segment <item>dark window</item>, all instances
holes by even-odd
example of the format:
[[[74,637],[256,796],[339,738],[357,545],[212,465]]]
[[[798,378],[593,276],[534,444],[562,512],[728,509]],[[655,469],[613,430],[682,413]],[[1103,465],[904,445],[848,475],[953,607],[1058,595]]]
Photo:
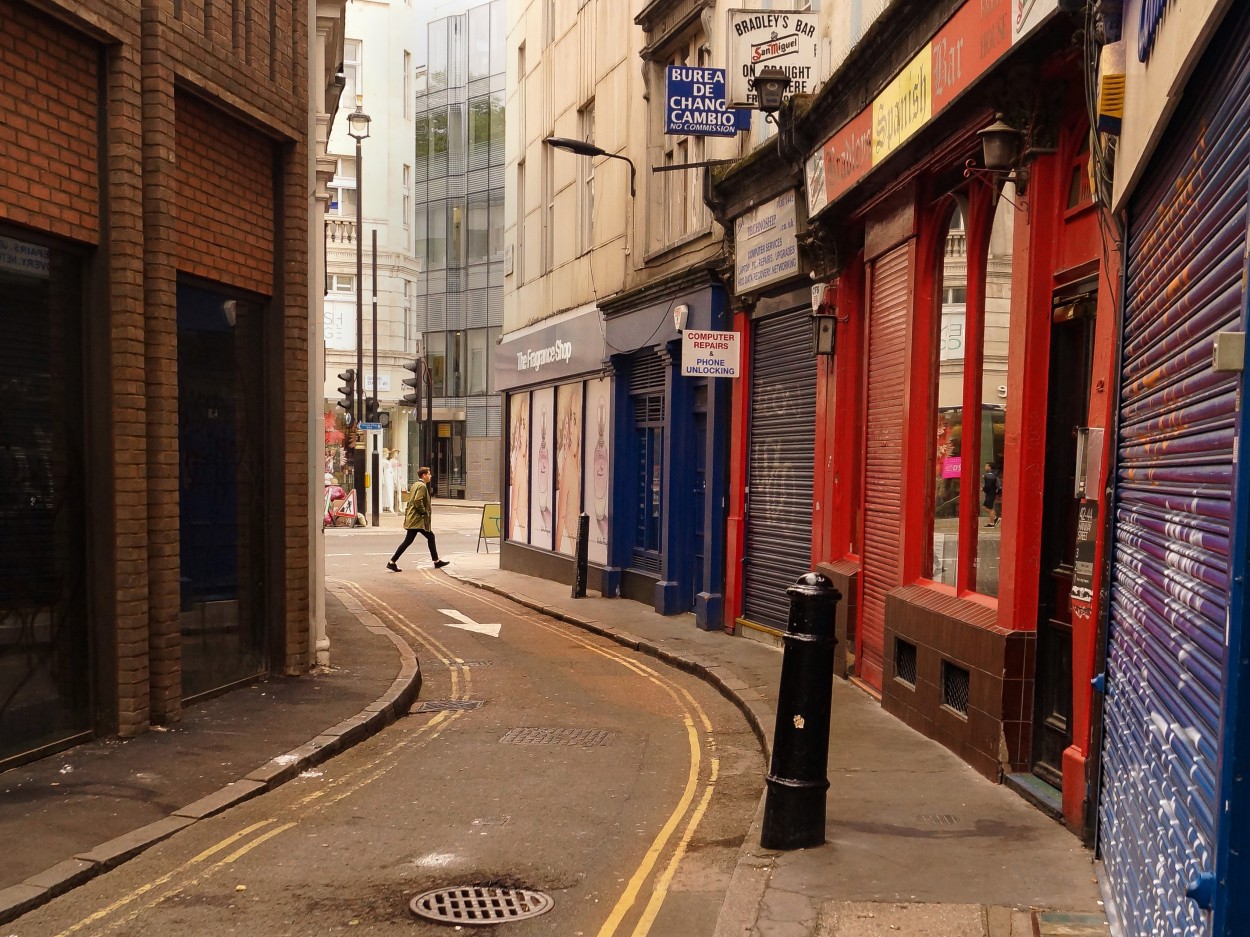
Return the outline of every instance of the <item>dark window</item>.
[[[0,382],[4,405],[0,410],[0,764],[43,746],[70,740],[90,727],[90,665],[85,583],[83,477],[86,461],[78,428],[83,425],[81,272],[78,259],[61,251],[9,237],[0,237],[0,327],[5,337]]]
[[[183,696],[193,697],[264,672],[264,493],[266,474],[262,442],[265,413],[263,336],[265,305],[211,289],[179,284],[177,294],[180,547],[182,659]]]

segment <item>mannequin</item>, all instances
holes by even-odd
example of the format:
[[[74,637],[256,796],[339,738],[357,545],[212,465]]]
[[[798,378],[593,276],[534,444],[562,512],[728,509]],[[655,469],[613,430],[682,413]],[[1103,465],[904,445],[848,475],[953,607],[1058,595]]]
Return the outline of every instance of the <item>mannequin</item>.
[[[397,512],[402,511],[404,506],[397,504],[399,492],[407,487],[403,463],[400,458],[400,451],[397,447],[390,451],[390,463],[393,477],[393,499],[390,503],[391,508]]]
[[[390,512],[394,511],[395,486],[395,470],[391,450],[384,450],[384,457],[380,461],[379,469],[381,478],[379,496],[381,511]]]

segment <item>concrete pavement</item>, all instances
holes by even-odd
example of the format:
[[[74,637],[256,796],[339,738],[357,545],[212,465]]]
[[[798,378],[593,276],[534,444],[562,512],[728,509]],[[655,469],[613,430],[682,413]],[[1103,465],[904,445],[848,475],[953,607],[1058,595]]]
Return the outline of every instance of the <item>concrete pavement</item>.
[[[949,751],[885,713],[875,700],[849,683],[834,680],[825,846],[783,853],[759,847],[760,810],[741,850],[732,886],[718,922],[716,937],[930,937],[1090,937],[1109,933],[1090,854],[1075,837],[1006,788],[985,780]],[[692,615],[662,616],[637,602],[597,597],[570,599],[570,586],[498,569],[498,554],[457,555],[446,571],[461,579],[704,676],[740,707],[768,754],[775,721],[782,652],[752,640],[698,630]]]

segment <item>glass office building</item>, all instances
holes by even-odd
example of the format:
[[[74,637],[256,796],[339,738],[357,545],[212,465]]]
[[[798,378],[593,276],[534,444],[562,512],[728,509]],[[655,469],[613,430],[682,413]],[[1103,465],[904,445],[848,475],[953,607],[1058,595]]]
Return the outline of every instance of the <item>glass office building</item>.
[[[420,452],[419,463],[431,465],[443,496],[495,500],[499,496],[500,403],[494,387],[493,350],[500,333],[503,307],[505,0],[494,1],[428,24],[426,70],[416,85],[416,154],[413,185],[415,251],[420,272],[414,284],[412,310],[420,351],[429,363],[433,386],[432,452],[422,451],[422,421],[409,420],[410,452]],[[411,459],[413,473],[419,460]]]

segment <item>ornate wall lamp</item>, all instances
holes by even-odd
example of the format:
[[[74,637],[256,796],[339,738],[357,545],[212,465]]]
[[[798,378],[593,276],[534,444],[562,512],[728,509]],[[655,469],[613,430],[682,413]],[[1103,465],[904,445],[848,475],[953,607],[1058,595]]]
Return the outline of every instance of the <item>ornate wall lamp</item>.
[[[1028,157],[1052,150],[1025,149],[1026,134],[1008,123],[1002,113],[997,113],[992,124],[978,132],[982,146],[982,167],[978,167],[973,159],[967,160],[963,174],[965,178],[980,178],[998,190],[1001,197],[1018,210],[1028,212],[1028,204],[1025,197],[1029,180],[1029,171],[1023,164]],[[1007,183],[1013,184],[1019,202],[1007,197],[1002,190]]]

